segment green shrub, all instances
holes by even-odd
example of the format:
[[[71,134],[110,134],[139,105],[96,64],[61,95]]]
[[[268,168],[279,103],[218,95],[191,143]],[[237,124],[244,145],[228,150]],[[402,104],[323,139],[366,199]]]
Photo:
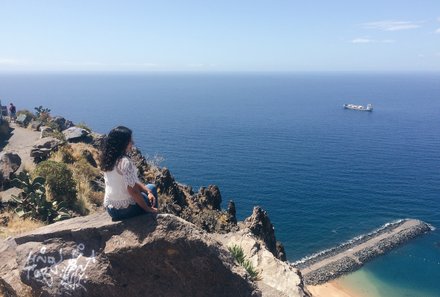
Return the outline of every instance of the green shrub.
[[[241,247],[237,245],[233,245],[233,246],[228,247],[229,250],[237,262],[241,265],[244,263],[245,259],[244,253],[242,248]]]
[[[248,259],[246,259],[243,263],[242,265],[245,269],[249,275],[252,281],[253,280],[261,280],[260,272],[257,270],[256,269]]]
[[[252,280],[260,280],[261,278],[260,273],[245,256],[243,250],[240,246],[236,245],[233,245],[228,247],[228,249],[231,253],[234,258],[237,262],[240,265],[245,268],[251,279]]]
[[[73,178],[72,172],[65,163],[57,162],[48,160],[39,163],[35,170],[35,174],[41,176],[46,179],[46,185],[51,198],[54,201],[60,202],[64,202],[67,206],[72,207],[76,200],[76,184]]]
[[[11,182],[17,187],[23,190],[19,196],[12,196],[13,201],[17,204],[15,211],[20,218],[25,218],[30,217],[34,219],[50,223],[64,219],[70,218],[70,216],[62,205],[63,204],[56,201],[51,202],[47,201],[45,187],[44,188],[45,179],[39,176],[31,180],[29,174],[24,172],[22,172]]]
[[[99,169],[94,167],[83,157],[78,160],[72,164],[73,171],[75,179],[90,183],[94,180],[100,175],[100,171]]]

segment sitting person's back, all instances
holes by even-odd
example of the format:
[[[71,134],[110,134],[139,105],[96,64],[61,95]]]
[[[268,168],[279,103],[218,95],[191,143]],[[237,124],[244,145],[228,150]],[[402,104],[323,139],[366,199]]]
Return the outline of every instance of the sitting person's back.
[[[127,155],[128,152],[132,150],[133,143],[131,130],[123,126],[119,126],[111,130],[104,141],[103,149],[101,153],[101,168],[104,172],[105,186],[105,191],[104,206],[113,219],[122,219],[138,215],[146,212],[157,213],[158,203],[157,189],[151,184],[145,185],[139,181],[137,169]]]

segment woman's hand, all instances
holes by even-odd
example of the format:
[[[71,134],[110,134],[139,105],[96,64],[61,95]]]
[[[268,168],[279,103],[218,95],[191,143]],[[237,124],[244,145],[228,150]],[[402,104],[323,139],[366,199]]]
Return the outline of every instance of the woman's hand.
[[[152,193],[151,191],[149,192],[148,193],[148,197],[151,207],[154,208],[156,204],[156,199]]]

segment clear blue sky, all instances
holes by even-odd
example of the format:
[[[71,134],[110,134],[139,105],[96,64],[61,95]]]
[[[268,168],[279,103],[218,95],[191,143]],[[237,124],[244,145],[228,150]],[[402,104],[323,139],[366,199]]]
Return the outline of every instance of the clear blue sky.
[[[440,0],[386,0],[352,1],[240,0],[177,0],[173,1],[95,0],[0,0],[0,71],[239,71],[440,71]]]

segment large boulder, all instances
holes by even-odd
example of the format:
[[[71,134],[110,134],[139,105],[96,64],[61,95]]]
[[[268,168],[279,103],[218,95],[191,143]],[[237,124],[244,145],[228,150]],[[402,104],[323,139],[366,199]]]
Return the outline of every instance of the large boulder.
[[[12,174],[16,172],[19,168],[21,165],[21,159],[19,155],[15,153],[11,152],[1,152],[0,155],[0,188],[3,189],[5,185],[8,185],[10,181]]]
[[[45,160],[50,156],[51,152],[53,152],[57,150],[62,141],[56,138],[52,137],[46,137],[41,139],[40,139],[34,144],[32,149],[30,153],[30,156],[34,158],[34,163],[38,163]]]
[[[65,118],[60,116],[56,116],[56,117],[51,118],[50,122],[55,124],[55,126],[57,126],[59,131],[62,131],[69,128],[74,126],[73,122],[70,121],[65,119]]]
[[[209,235],[187,222],[175,216],[166,214],[156,215],[143,215],[123,221],[113,222],[105,212],[52,224],[6,241],[0,241],[0,292],[7,296],[86,296],[171,296],[175,297],[234,296],[240,297],[261,296],[254,283],[249,280],[243,268],[235,264],[229,252]]]
[[[90,133],[88,130],[78,127],[71,127],[67,129],[62,131],[65,137],[66,141],[73,143],[82,142],[84,142],[89,143],[91,140]]]

